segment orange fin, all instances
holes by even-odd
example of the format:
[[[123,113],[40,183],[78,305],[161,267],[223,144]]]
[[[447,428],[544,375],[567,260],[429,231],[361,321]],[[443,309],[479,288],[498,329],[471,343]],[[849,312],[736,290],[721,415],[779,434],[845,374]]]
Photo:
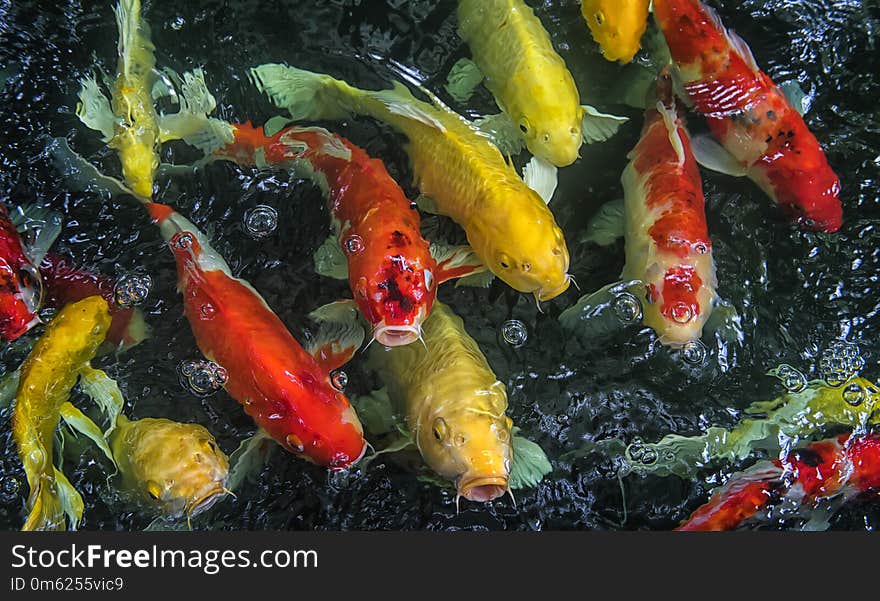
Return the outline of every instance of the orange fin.
[[[305,348],[328,373],[347,363],[361,346],[365,336],[365,331],[359,320],[359,315],[356,305],[353,300],[341,300],[321,307],[309,314],[310,318],[319,325],[317,333]]]
[[[431,243],[431,252],[438,264],[438,271],[435,275],[438,284],[457,278],[461,278],[486,271],[487,267],[476,255],[471,247],[465,245],[452,247],[437,243]]]

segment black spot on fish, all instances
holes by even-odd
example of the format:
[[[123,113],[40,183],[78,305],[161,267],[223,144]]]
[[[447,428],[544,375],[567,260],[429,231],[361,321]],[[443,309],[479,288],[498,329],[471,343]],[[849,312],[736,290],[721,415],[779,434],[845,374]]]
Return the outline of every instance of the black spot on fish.
[[[821,455],[814,451],[809,449],[801,449],[796,452],[796,459],[801,463],[809,467],[816,467],[822,464],[823,462]]]
[[[775,112],[771,110],[768,110],[766,114],[767,118],[771,120],[775,120]]]

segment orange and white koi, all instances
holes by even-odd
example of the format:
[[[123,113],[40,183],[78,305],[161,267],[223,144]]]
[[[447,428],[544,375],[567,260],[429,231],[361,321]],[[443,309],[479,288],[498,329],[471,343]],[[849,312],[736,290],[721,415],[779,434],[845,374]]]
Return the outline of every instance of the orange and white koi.
[[[762,188],[772,199],[807,228],[827,232],[837,231],[843,222],[839,179],[830,166],[816,138],[776,84],[758,67],[748,46],[740,37],[726,29],[715,12],[698,0],[658,0],[654,2],[655,18],[664,35],[686,93],[697,112],[705,117],[712,133],[724,149],[707,140],[697,145],[697,159],[707,167],[735,175],[746,175]]]

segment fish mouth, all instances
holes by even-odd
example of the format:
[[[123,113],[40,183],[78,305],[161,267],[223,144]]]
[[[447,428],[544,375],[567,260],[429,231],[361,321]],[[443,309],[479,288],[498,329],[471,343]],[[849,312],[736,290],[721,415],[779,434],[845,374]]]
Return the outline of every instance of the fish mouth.
[[[547,291],[542,288],[535,291],[535,295],[538,301],[548,301],[558,296],[566,291],[569,287],[572,280],[570,275],[566,274],[565,280],[562,285],[557,288]]]
[[[190,517],[194,516],[205,511],[214,505],[218,500],[229,492],[226,488],[221,486],[212,489],[205,494],[186,506],[185,513]]]
[[[387,326],[381,324],[375,328],[373,336],[375,340],[387,347],[404,346],[421,339],[421,327],[416,325],[404,326]]]
[[[506,477],[495,476],[497,477],[487,477],[475,478],[460,481],[458,485],[458,494],[471,501],[478,502],[485,502],[493,500],[506,494],[509,488],[509,483]]]

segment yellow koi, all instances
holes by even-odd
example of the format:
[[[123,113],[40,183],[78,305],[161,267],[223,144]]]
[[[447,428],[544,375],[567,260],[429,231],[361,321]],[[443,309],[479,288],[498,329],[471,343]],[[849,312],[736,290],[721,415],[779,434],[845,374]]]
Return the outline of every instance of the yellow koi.
[[[641,45],[641,39],[646,30],[650,0],[582,0],[581,12],[589,27],[594,39],[600,46],[603,56],[609,61],[618,61],[623,64],[630,63]]]
[[[475,63],[484,76],[484,83],[494,96],[499,107],[521,131],[527,147],[532,154],[560,167],[569,165],[577,159],[582,140],[582,122],[584,114],[575,82],[565,63],[554,48],[549,35],[536,15],[522,0],[458,0],[459,34],[469,46]]]
[[[509,478],[513,455],[511,419],[506,416],[507,396],[504,384],[497,379],[475,341],[467,334],[462,321],[450,308],[438,301],[423,328],[425,346],[418,344],[390,348],[374,346],[369,362],[382,376],[388,386],[390,397],[403,409],[408,427],[425,462],[440,475],[455,482],[458,494],[472,501],[487,501],[499,497],[509,490]]]
[[[252,74],[258,86],[275,104],[288,110],[295,120],[342,119],[352,114],[366,115],[387,123],[409,138],[408,152],[413,166],[415,182],[433,205],[424,208],[450,217],[462,227],[474,252],[493,273],[516,290],[534,294],[538,300],[548,300],[564,292],[569,286],[569,256],[563,234],[545,203],[552,191],[542,197],[521,179],[495,146],[470,123],[437,101],[433,105],[416,99],[403,85],[396,82],[392,90],[372,91],[358,89],[332,77],[278,64],[267,64],[253,69]],[[546,182],[538,167],[534,171],[534,180],[543,180],[545,184],[534,186],[546,191]]]
[[[27,505],[30,512],[22,530],[65,530],[65,512],[75,528],[82,515],[83,500],[61,471],[52,465],[53,437],[61,417],[62,407],[67,401],[81,371],[95,355],[112,323],[107,303],[101,296],[92,296],[66,306],[55,316],[33,348],[22,366],[12,419],[14,440],[24,467],[30,491]]]
[[[199,424],[177,422],[160,418],[145,418],[134,421],[129,420],[123,415],[119,415],[114,429],[110,436],[110,447],[125,485],[142,504],[157,508],[166,518],[185,515],[189,518],[207,509],[228,492],[225,486],[229,468],[228,460],[209,431]]]

